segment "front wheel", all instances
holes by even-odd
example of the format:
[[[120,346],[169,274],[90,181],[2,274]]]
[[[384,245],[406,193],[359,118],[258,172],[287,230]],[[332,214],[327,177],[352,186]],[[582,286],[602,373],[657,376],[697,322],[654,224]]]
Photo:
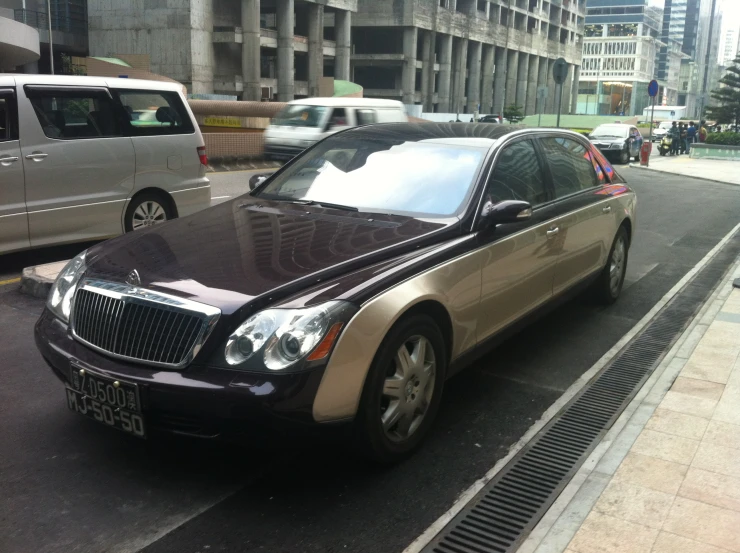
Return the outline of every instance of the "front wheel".
[[[620,156],[619,160],[621,164],[626,164],[628,163],[630,159],[630,155],[629,150],[624,149],[620,154]]]
[[[628,258],[629,240],[627,231],[623,225],[619,229],[614,239],[607,261],[606,265],[595,282],[593,288],[596,298],[600,303],[607,304],[612,304],[617,300],[621,293],[625,277]]]
[[[163,223],[175,217],[169,203],[162,198],[159,194],[151,193],[145,193],[134,197],[130,202],[125,214],[124,224],[126,232],[139,230]]]
[[[399,461],[413,452],[421,443],[427,434],[439,409],[447,367],[447,358],[445,342],[439,328],[431,317],[421,314],[403,319],[393,327],[380,346],[367,377],[356,421],[358,446],[366,456],[377,462],[387,464]]]

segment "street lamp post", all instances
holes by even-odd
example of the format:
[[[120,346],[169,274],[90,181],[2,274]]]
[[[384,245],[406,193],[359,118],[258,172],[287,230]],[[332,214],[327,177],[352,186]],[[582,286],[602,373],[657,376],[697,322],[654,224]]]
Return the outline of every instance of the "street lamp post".
[[[54,74],[53,46],[52,30],[51,11],[51,7],[50,0],[47,0],[47,17],[48,21],[49,43],[49,48],[50,66],[51,74]]]

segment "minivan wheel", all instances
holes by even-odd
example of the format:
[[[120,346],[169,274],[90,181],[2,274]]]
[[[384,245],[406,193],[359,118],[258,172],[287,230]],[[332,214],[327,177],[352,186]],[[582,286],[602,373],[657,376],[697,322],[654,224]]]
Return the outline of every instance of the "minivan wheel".
[[[153,193],[145,193],[133,198],[129,203],[125,216],[125,230],[128,232],[139,230],[163,223],[171,219],[175,218],[169,203],[162,198],[159,194]]]
[[[387,464],[399,461],[413,452],[421,443],[427,434],[439,409],[447,367],[445,342],[440,330],[431,317],[420,314],[408,317],[396,324],[383,341],[376,355],[367,377],[355,423],[357,444],[363,454],[376,462]]]
[[[597,299],[600,303],[607,304],[613,304],[618,298],[622,289],[626,272],[628,257],[629,241],[627,231],[623,225],[618,231],[613,242],[607,261],[607,263],[594,284],[594,291]]]

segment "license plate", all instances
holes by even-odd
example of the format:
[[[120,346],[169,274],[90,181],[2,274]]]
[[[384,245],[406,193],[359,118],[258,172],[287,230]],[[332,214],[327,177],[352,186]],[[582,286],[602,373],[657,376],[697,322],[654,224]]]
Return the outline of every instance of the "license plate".
[[[138,437],[145,438],[146,432],[141,409],[138,386],[132,383],[112,379],[95,374],[74,365],[71,370],[71,385],[66,388],[68,409],[91,418],[99,422],[118,429]]]

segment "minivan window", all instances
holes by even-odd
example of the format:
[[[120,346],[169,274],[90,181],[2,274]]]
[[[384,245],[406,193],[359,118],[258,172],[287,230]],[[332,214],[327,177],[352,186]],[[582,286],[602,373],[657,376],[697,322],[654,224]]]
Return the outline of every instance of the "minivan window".
[[[13,90],[4,90],[0,89],[0,141],[18,140],[18,121],[15,96]]]
[[[365,109],[356,109],[357,123],[359,125],[367,125],[376,123],[377,119],[375,110]]]
[[[519,200],[528,202],[534,206],[545,202],[548,198],[544,176],[533,145],[530,140],[523,140],[506,147],[500,154],[486,191],[485,201],[490,201],[495,204],[507,200]]]
[[[126,113],[131,134],[135,136],[167,135],[172,134],[189,134],[195,131],[189,115],[183,104],[180,95],[172,91],[128,90],[117,90],[116,93]]]
[[[329,108],[322,106],[308,106],[304,105],[290,104],[284,108],[273,118],[272,123],[275,125],[297,127],[318,127],[323,125]]]
[[[574,140],[563,137],[548,137],[539,139],[543,147],[551,172],[556,198],[559,198],[586,189],[596,186],[599,182],[593,165],[590,151],[582,144]]]
[[[48,138],[63,139],[79,139],[103,137],[121,136],[120,120],[114,104],[107,91],[43,88],[34,88],[25,90],[45,134]]]

